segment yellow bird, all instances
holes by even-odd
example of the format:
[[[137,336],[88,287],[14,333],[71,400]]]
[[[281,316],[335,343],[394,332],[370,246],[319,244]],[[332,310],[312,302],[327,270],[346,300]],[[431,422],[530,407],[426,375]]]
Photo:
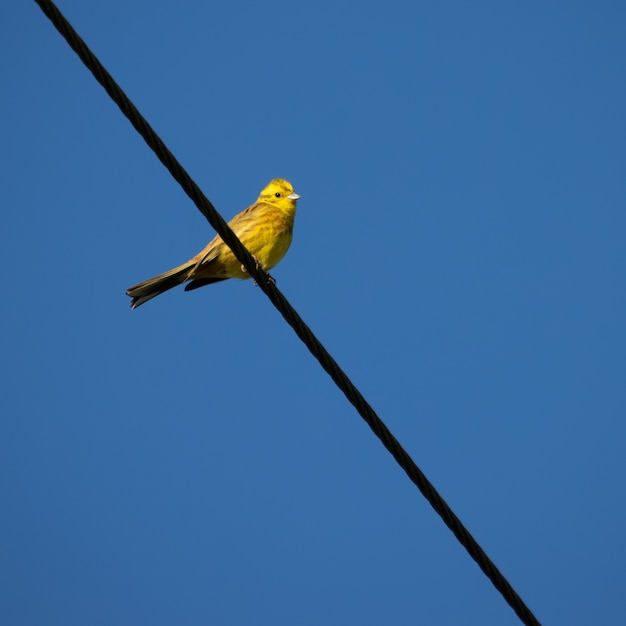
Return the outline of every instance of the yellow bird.
[[[276,266],[283,257],[291,244],[297,201],[300,197],[287,180],[277,178],[272,180],[261,192],[256,202],[233,218],[229,223],[230,227],[262,268],[267,271]],[[184,287],[186,291],[231,278],[248,279],[250,276],[218,234],[201,252],[187,262],[169,271],[139,283],[127,289],[125,293],[132,298],[131,307],[133,309],[162,293],[187,281],[192,281]]]

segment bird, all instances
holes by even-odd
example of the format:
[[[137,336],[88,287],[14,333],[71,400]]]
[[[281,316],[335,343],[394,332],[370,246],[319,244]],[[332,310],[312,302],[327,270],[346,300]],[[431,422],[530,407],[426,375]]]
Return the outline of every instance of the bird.
[[[255,259],[258,267],[268,271],[277,265],[284,256],[291,244],[297,201],[301,196],[295,192],[291,183],[284,179],[277,178],[272,180],[261,192],[256,202],[235,216],[229,223],[230,227]],[[202,251],[185,263],[154,277],[150,278],[128,288],[125,293],[131,297],[131,309],[135,309],[153,298],[170,289],[186,282],[185,291],[233,278],[244,279],[250,278],[249,274],[220,236],[216,235]]]

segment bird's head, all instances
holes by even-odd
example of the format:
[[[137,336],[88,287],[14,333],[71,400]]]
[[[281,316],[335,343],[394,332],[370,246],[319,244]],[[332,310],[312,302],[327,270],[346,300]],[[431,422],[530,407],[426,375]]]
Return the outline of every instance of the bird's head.
[[[295,207],[295,203],[301,197],[294,190],[293,186],[285,179],[276,178],[271,181],[262,191],[257,201],[273,204],[283,208],[291,207]]]

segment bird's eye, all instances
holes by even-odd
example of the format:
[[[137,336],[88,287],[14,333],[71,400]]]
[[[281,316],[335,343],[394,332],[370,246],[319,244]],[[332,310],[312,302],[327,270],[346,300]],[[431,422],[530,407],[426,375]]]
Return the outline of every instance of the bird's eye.
[[[280,196],[281,198],[281,194],[280,192],[276,192],[275,195],[275,197],[279,198]]]

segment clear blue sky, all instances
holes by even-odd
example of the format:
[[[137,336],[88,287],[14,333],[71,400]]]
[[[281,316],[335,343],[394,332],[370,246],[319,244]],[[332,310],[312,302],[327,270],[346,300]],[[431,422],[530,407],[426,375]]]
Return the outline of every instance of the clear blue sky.
[[[626,5],[621,2],[231,2],[59,1],[60,8],[226,218],[248,206],[272,177],[287,177],[301,194],[292,249],[273,272],[279,287],[332,353],[544,624],[623,624],[626,550],[626,296]],[[177,289],[131,313],[126,287],[185,261],[215,234],[37,7],[28,0],[0,7],[2,267],[0,437],[0,612],[4,625],[243,625],[518,624],[518,619],[251,281],[222,283],[190,293]]]

